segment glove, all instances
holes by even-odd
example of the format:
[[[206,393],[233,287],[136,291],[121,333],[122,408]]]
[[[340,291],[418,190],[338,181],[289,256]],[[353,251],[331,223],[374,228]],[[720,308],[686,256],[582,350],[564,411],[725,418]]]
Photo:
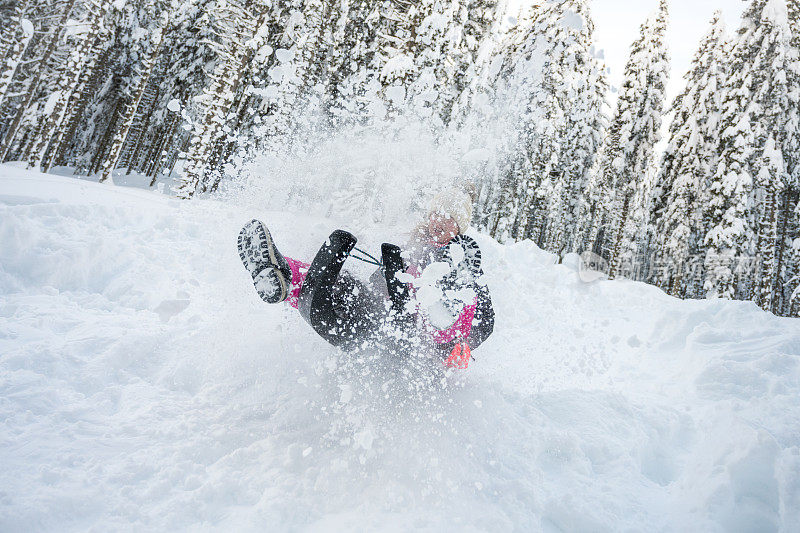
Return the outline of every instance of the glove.
[[[469,346],[466,341],[459,341],[454,347],[450,355],[445,362],[445,368],[467,369],[471,358],[471,351]]]

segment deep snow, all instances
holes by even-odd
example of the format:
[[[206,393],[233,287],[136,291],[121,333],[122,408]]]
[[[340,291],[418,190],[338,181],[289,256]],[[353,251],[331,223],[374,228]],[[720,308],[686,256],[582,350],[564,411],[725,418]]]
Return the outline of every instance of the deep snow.
[[[496,329],[467,371],[432,384],[345,358],[316,337],[293,309],[261,303],[237,257],[235,242],[239,227],[253,216],[265,220],[284,253],[308,260],[336,223],[330,219],[245,209],[211,199],[180,203],[157,193],[31,172],[0,165],[0,531],[233,530],[630,531],[796,531],[800,520],[800,321],[769,316],[750,303],[714,301],[680,302],[645,284],[621,281],[582,283],[570,265],[553,265],[552,257],[529,243],[502,246],[478,235],[497,314]],[[369,235],[361,244],[375,248],[379,237]]]

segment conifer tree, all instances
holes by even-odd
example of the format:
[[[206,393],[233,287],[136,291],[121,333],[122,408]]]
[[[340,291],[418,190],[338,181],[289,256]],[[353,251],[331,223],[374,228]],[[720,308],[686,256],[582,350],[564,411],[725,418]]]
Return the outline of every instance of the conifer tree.
[[[320,108],[319,100],[325,80],[327,44],[330,40],[330,30],[331,2],[319,0],[297,0],[286,4],[280,13],[273,13],[271,20],[285,29],[271,28],[269,39],[265,43],[262,51],[256,53],[253,60],[252,74],[248,80],[245,92],[247,96],[242,108],[242,119],[237,126],[237,150],[244,159],[256,153],[285,149],[291,140],[299,134],[299,125],[312,111]]]
[[[76,42],[70,54],[58,85],[58,92],[51,95],[51,107],[42,127],[39,131],[37,141],[33,146],[28,163],[29,168],[36,168],[43,167],[43,172],[49,170],[48,151],[52,144],[57,141],[57,136],[63,125],[65,117],[68,113],[68,106],[79,86],[83,71],[92,60],[93,56],[93,46],[99,36],[106,13],[111,5],[106,2],[88,0],[85,4],[85,18],[82,22],[82,31],[76,37]]]
[[[594,209],[599,209],[600,214],[595,216],[594,228],[590,230],[591,239],[595,239],[600,226],[607,226],[610,237],[607,241],[611,252],[610,277],[615,277],[625,259],[633,259],[637,242],[636,227],[629,222],[633,215],[642,216],[641,205],[635,204],[635,197],[645,197],[642,189],[646,184],[645,178],[653,156],[655,145],[659,139],[666,84],[669,73],[669,58],[664,39],[667,25],[667,0],[661,0],[658,11],[641,26],[639,38],[632,45],[631,54],[625,69],[625,77],[619,97],[617,110],[611,125],[598,168],[599,176],[594,180],[595,196],[601,204]]]
[[[179,198],[191,198],[199,188],[202,192],[210,187],[207,178],[211,160],[229,132],[228,116],[235,103],[238,86],[245,69],[255,52],[261,48],[263,40],[268,36],[268,8],[260,4],[253,5],[250,1],[241,0],[233,2],[219,1],[214,6],[215,29],[220,40],[217,44],[217,52],[220,58],[214,69],[209,86],[204,89],[201,100],[204,110],[202,117],[195,125],[189,147],[184,174],[178,189]]]
[[[449,123],[454,103],[466,86],[465,79],[466,73],[472,70],[477,57],[478,45],[493,25],[497,1],[491,0],[470,1],[466,0],[425,0],[419,3],[416,10],[410,10],[407,15],[412,40],[406,48],[409,52],[407,80],[408,104],[416,114],[426,117],[436,117],[443,123]]]
[[[686,277],[700,273],[688,273],[690,255],[700,254],[704,249],[702,242],[706,232],[703,226],[702,208],[708,201],[707,195],[716,161],[716,146],[718,130],[718,112],[721,107],[722,87],[725,83],[728,46],[721,14],[717,11],[712,20],[710,30],[702,40],[693,60],[691,70],[685,75],[686,87],[672,104],[673,118],[670,128],[669,139],[654,192],[652,222],[655,228],[657,255],[659,262],[653,281],[672,295],[696,297],[694,290],[697,280]]]
[[[368,0],[345,0],[332,13],[332,44],[328,61],[328,77],[323,104],[330,126],[338,128],[347,124],[363,122],[376,112],[373,108],[380,95],[381,87],[378,78],[380,70],[377,66],[379,47],[379,32],[381,21],[381,3]]]
[[[0,103],[0,107],[2,107],[12,82],[18,71],[22,59],[34,35],[34,27],[31,21],[27,18],[27,10],[31,2],[21,2],[14,10],[14,16],[10,18],[3,27],[9,27],[7,40],[9,41],[0,58],[4,58],[4,62],[0,68]]]
[[[784,245],[775,240],[777,221],[775,200],[796,170],[794,151],[798,145],[798,52],[791,33],[786,0],[754,0],[745,12],[732,55],[731,75],[726,86],[722,112],[720,142],[720,159],[711,188],[712,195],[706,215],[708,230],[705,241],[707,245],[705,289],[709,297],[756,299],[764,308],[772,309],[773,303],[769,294],[774,292],[777,278],[777,247]]]
[[[135,119],[155,65],[161,51],[165,33],[170,31],[169,13],[165,12],[162,16],[159,26],[153,30],[150,40],[150,50],[146,52],[138,74],[138,77],[131,96],[113,139],[109,152],[102,166],[102,174],[99,181],[103,182],[110,178],[119,161],[121,153]]]
[[[192,0],[185,2],[174,0],[170,9],[172,22],[169,31],[164,36],[160,81],[156,101],[152,104],[156,110],[156,116],[149,126],[151,132],[148,144],[141,148],[141,162],[136,169],[151,177],[151,184],[155,183],[158,173],[165,169],[171,170],[178,162],[180,154],[186,150],[190,134],[185,128],[190,128],[188,124],[200,122],[203,112],[201,106],[195,99],[209,83],[216,57],[215,50],[215,30],[209,19],[214,0]]]
[[[568,0],[557,5],[553,12],[557,19],[552,39],[555,47],[549,65],[553,78],[553,85],[559,105],[563,112],[563,123],[559,125],[557,163],[554,174],[558,196],[551,201],[549,217],[553,224],[548,236],[547,249],[562,255],[566,252],[577,251],[579,244],[579,215],[590,172],[593,167],[604,136],[607,123],[605,112],[605,97],[608,87],[604,68],[600,60],[595,56],[593,38],[594,28],[587,2],[583,0]]]
[[[487,88],[469,87],[475,105],[481,92],[486,91],[496,101],[489,111],[495,115],[483,121],[507,125],[508,131],[500,133],[499,137],[518,136],[515,142],[499,149],[507,152],[510,159],[494,184],[483,182],[478,215],[485,220],[490,232],[498,238],[532,239],[542,247],[560,254],[577,247],[578,211],[587,180],[603,136],[606,121],[604,111],[606,81],[603,67],[593,48],[593,25],[587,4],[582,0],[533,5],[499,48],[506,50],[495,80],[484,82]],[[490,63],[484,67],[489,71],[494,66]],[[458,106],[465,105],[461,97]]]
[[[541,208],[546,198],[544,193],[555,153],[556,129],[560,111],[544,61],[553,45],[549,37],[553,20],[548,10],[535,4],[529,8],[520,22],[507,36],[501,46],[505,53],[496,68],[497,74],[486,84],[495,86],[490,93],[494,101],[486,121],[506,123],[506,134],[514,137],[507,145],[508,152],[500,157],[504,160],[497,177],[497,188],[489,226],[490,234],[501,241],[535,237],[535,241],[541,245],[547,219]]]
[[[17,135],[23,122],[33,103],[39,95],[43,85],[46,81],[51,68],[50,60],[56,52],[77,0],[66,0],[64,1],[55,1],[49,6],[52,11],[49,15],[49,21],[45,25],[48,31],[40,50],[36,50],[37,56],[36,60],[37,64],[35,71],[27,82],[24,94],[10,122],[4,130],[2,142],[0,142],[0,161],[6,160],[14,146]]]

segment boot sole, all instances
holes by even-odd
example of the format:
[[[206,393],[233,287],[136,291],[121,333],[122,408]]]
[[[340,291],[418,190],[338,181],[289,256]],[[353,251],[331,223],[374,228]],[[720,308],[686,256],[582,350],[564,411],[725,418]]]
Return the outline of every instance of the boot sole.
[[[287,282],[279,269],[276,253],[276,249],[268,229],[259,220],[251,220],[241,231],[238,238],[238,248],[240,259],[255,282],[265,269],[272,269],[273,277],[277,280],[280,287],[280,299],[276,301],[256,286],[257,291],[262,300],[269,303],[275,303],[285,300],[288,295]]]

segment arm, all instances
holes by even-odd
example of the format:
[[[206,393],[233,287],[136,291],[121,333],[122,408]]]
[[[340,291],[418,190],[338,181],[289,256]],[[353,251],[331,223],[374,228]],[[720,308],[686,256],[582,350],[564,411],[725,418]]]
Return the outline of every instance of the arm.
[[[476,287],[477,297],[477,302],[471,329],[466,340],[470,347],[474,349],[481,345],[493,332],[495,316],[491,298],[488,287],[484,286]]]
[[[454,270],[456,277],[452,280],[454,286],[464,287],[465,281],[476,292],[476,299],[474,304],[463,307],[452,327],[447,330],[437,332],[434,337],[440,348],[451,350],[456,343],[458,339],[464,339],[471,348],[476,348],[486,340],[493,332],[495,315],[488,287],[477,282],[484,275],[481,266],[481,254],[477,244],[471,237],[461,235],[455,238],[451,243],[458,243],[465,251],[464,258]],[[450,262],[449,253],[446,249],[441,249],[441,259]]]

